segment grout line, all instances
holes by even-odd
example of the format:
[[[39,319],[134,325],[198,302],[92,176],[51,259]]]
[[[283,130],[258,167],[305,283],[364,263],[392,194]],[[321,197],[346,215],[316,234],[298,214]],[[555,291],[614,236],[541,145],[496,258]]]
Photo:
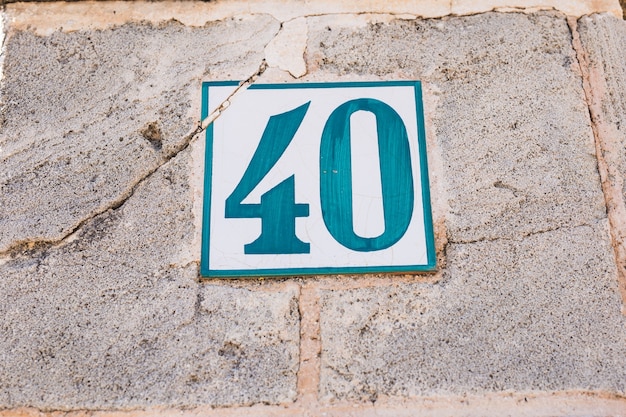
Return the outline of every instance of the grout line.
[[[318,403],[318,392],[320,380],[321,362],[320,311],[320,298],[318,289],[315,284],[306,283],[301,286],[299,305],[300,313],[300,363],[297,375],[297,399],[294,405],[297,407],[302,407],[307,408]]]
[[[626,408],[626,397],[605,392],[583,391],[552,391],[544,392],[531,391],[527,392],[505,392],[481,394],[428,396],[411,398],[399,397],[386,397],[374,403],[359,403],[340,401],[326,405],[314,404],[310,407],[292,404],[288,405],[265,405],[222,407],[201,406],[173,408],[163,407],[149,407],[145,409],[117,410],[81,410],[65,411],[43,410],[27,407],[8,409],[0,409],[0,417],[175,417],[294,417],[299,416],[358,417],[411,417],[415,416],[430,417],[452,416],[481,417],[498,417],[513,414],[520,417],[574,416],[590,415],[597,416],[624,416]]]
[[[317,291],[345,291],[368,288],[389,287],[396,286],[400,284],[424,284],[433,285],[441,281],[443,277],[443,270],[417,274],[386,274],[336,275],[272,277],[243,278],[239,279],[225,278],[202,278],[203,284],[236,288],[244,288],[251,291],[274,292],[281,292],[290,283],[296,282],[303,286],[309,286]]]
[[[604,122],[602,107],[602,97],[605,93],[604,79],[601,69],[592,67],[587,54],[582,44],[578,30],[578,20],[573,17],[568,17],[567,22],[572,35],[572,45],[578,61],[585,99],[588,108],[595,145],[597,162],[610,228],[611,243],[613,247],[617,271],[618,288],[622,299],[622,314],[626,315],[626,206],[622,194],[622,189],[624,181],[617,167],[621,149],[620,145],[611,133],[611,127]]]

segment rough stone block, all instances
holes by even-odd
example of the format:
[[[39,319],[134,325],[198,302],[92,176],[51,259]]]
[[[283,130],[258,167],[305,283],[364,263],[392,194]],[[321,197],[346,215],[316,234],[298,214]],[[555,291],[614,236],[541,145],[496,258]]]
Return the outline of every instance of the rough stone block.
[[[436,146],[429,149],[441,162],[441,172],[435,173],[444,185],[433,196],[435,205],[446,207],[445,219],[449,241],[466,242],[504,237],[519,238],[530,233],[583,224],[605,217],[605,207],[596,165],[594,142],[571,36],[565,17],[555,13],[487,13],[474,16],[434,20],[396,21],[370,24],[362,19],[337,19],[311,18],[309,24],[308,63],[316,78],[406,78],[423,80],[426,93],[427,130],[431,132]]]
[[[129,24],[102,30],[85,30],[40,36],[28,31],[10,31],[7,35],[0,124],[0,253],[0,353],[0,407],[34,406],[48,409],[121,408],[157,405],[179,406],[278,403],[293,400],[295,394],[299,331],[295,287],[266,293],[199,283],[196,249],[199,219],[195,219],[191,153],[186,135],[199,119],[200,81],[215,78],[244,79],[256,72],[263,58],[263,49],[279,29],[279,23],[266,15],[224,20],[193,29],[173,21],[159,25]]]
[[[565,16],[555,13],[490,13],[467,17],[373,23],[362,20],[310,18],[307,57],[313,78],[415,78],[424,82],[431,142],[430,154],[440,161],[439,187],[433,198],[447,224],[446,268],[439,283],[325,292],[322,297],[321,329],[322,347],[321,393],[324,398],[374,400],[380,395],[411,396],[515,390],[594,390],[624,393],[626,389],[626,323],[622,315],[613,250],[610,243],[604,198],[598,173],[594,139],[577,58]]]
[[[610,154],[608,161],[614,165],[620,177],[622,197],[626,200],[626,155],[623,151],[626,146],[626,92],[624,87],[626,83],[626,61],[622,52],[626,41],[626,22],[609,15],[594,15],[580,18],[578,28],[582,43],[589,60],[592,92],[598,101],[600,109],[597,122],[601,130],[600,134],[606,147],[604,152]]]
[[[12,32],[8,26],[0,119],[0,253],[13,246],[34,240],[51,241],[62,239],[86,219],[121,200],[138,180],[156,168],[184,146],[184,137],[194,126],[199,117],[200,83],[207,79],[245,79],[255,72],[263,59],[263,48],[279,30],[279,23],[269,16],[262,15],[210,23],[200,28],[188,28],[174,21],[157,26],[146,24],[129,24],[104,30],[83,30],[70,33],[55,32],[49,36],[38,36],[29,31]]]
[[[294,399],[298,361],[299,315],[297,305],[297,287],[274,292],[253,291],[198,283],[198,263],[185,261],[195,235],[189,179],[190,153],[189,148],[167,163],[137,188],[133,196],[120,207],[89,220],[81,230],[62,244],[37,246],[17,253],[0,265],[0,408],[26,406],[50,409],[143,407],[153,405],[188,406],[201,404],[220,405],[286,402]]]
[[[322,294],[321,333],[322,345],[321,395],[327,399],[375,400],[380,394],[405,396],[480,393],[495,391],[525,391],[596,390],[624,394],[626,390],[626,319],[620,314],[621,301],[618,294],[612,250],[607,237],[606,220],[595,224],[531,235],[521,241],[505,239],[467,244],[453,244],[448,247],[448,268],[438,284],[404,284],[393,287],[366,288],[344,291],[327,291]]]

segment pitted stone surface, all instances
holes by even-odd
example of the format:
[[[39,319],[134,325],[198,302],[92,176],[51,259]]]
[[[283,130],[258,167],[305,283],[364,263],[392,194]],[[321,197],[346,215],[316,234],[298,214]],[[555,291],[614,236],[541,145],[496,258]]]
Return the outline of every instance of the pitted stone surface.
[[[199,101],[200,82],[207,79],[245,79],[256,71],[263,57],[263,49],[277,32],[280,24],[268,15],[213,22],[201,28],[188,28],[174,21],[158,26],[131,24],[105,30],[66,33],[56,32],[49,36],[39,37],[28,31],[10,33],[7,38],[0,123],[0,253],[15,244],[34,240],[55,241],[69,233],[82,221],[114,204],[140,179],[170,157],[199,117],[199,106],[192,106],[193,99]]]
[[[197,281],[198,268],[196,263],[181,265],[179,261],[194,237],[191,192],[188,182],[190,157],[188,149],[161,168],[136,190],[135,194],[119,209],[109,211],[93,219],[69,242],[57,247],[22,253],[0,266],[0,408],[26,406],[54,409],[94,408],[120,408],[155,405],[188,406],[200,404],[221,405],[282,402],[294,400],[298,360],[299,315],[297,307],[297,290],[288,288],[272,294],[214,285],[201,286]]]
[[[570,33],[564,16],[556,13],[519,14],[515,13],[489,13],[476,16],[357,25],[347,19],[332,21],[321,18],[309,18],[308,64],[316,78],[405,78],[423,80],[427,92],[436,96],[427,101],[437,103],[436,108],[426,108],[433,122],[425,128],[433,132],[441,157],[447,188],[447,202],[438,195],[433,196],[435,203],[449,207],[446,223],[449,241],[466,242],[507,237],[518,238],[531,233],[592,222],[605,216],[605,207],[596,165],[593,137]]]
[[[596,224],[532,235],[521,241],[507,240],[450,245],[448,249],[448,268],[442,281],[437,284],[398,285],[394,288],[368,288],[345,291],[327,291],[322,294],[321,327],[322,349],[321,394],[326,399],[375,400],[378,395],[399,395],[404,396],[477,393],[493,391],[521,391],[598,390],[624,394],[626,390],[626,319],[620,313],[621,300],[618,294],[611,248],[607,237],[606,220]]]

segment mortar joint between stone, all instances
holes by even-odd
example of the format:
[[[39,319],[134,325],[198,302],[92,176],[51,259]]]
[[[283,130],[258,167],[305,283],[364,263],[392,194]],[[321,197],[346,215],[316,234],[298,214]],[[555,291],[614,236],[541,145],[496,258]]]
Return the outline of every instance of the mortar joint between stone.
[[[618,216],[625,211],[624,202],[621,198],[621,190],[616,188],[612,183],[611,178],[613,174],[605,155],[606,146],[605,139],[601,133],[601,115],[596,114],[594,90],[602,86],[593,85],[590,74],[591,64],[589,57],[582,44],[578,30],[578,23],[584,16],[578,18],[570,17],[566,18],[572,40],[572,48],[578,64],[582,84],[584,100],[587,108],[596,151],[596,164],[601,182],[601,188],[605,203],[606,214],[609,222],[609,233],[613,250],[617,276],[618,290],[622,299],[622,313],[626,316],[626,251],[623,240],[626,230],[621,230]]]

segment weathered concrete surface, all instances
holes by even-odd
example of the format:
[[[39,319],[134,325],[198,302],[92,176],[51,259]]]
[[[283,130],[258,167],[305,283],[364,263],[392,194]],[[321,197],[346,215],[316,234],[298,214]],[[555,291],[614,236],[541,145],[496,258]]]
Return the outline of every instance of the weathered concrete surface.
[[[379,395],[411,396],[498,391],[596,390],[624,394],[626,390],[626,325],[620,313],[620,303],[605,222],[596,225],[565,229],[530,236],[522,241],[502,240],[456,245],[448,247],[449,268],[443,281],[435,285],[400,285],[396,287],[327,292],[322,297],[321,335],[323,344],[321,382],[321,395],[328,399],[376,400]]]
[[[55,241],[67,235],[83,221],[127,196],[135,184],[185,145],[185,135],[198,119],[198,106],[188,98],[198,96],[201,80],[215,78],[244,79],[254,73],[263,57],[263,49],[277,32],[280,24],[268,15],[214,22],[202,28],[188,28],[174,22],[158,26],[130,24],[108,30],[76,32],[69,34],[56,32],[46,37],[39,37],[27,31],[11,32],[7,39],[2,98],[3,106],[0,121],[0,160],[4,172],[0,180],[0,253],[15,244],[36,240]]]
[[[430,108],[435,147],[430,149],[442,162],[445,189],[434,196],[435,204],[450,207],[445,216],[449,244],[443,282],[434,286],[426,284],[370,289],[325,292],[321,312],[322,363],[321,394],[326,399],[374,400],[379,395],[419,395],[509,390],[551,390],[588,389],[624,393],[626,389],[626,329],[621,307],[602,190],[596,164],[594,138],[568,25],[563,15],[548,13],[529,15],[511,13],[422,21],[398,21],[370,25],[362,21],[310,19],[308,52],[310,78],[414,78],[423,80]]]
[[[189,152],[185,151],[148,179],[122,207],[99,216],[89,222],[71,242],[51,249],[23,253],[1,266],[0,323],[0,407],[31,406],[56,409],[89,408],[122,408],[164,404],[173,406],[277,403],[293,400],[298,362],[298,329],[297,288],[287,287],[273,294],[197,283],[197,263],[182,265],[178,263],[194,235],[191,207],[191,191],[188,184]]]

